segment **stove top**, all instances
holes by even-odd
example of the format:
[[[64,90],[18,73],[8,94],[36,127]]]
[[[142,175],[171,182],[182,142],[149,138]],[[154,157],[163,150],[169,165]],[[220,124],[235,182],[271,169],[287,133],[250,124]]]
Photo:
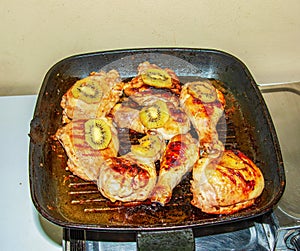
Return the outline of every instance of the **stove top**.
[[[159,241],[145,245],[143,242],[135,241],[126,242],[118,241],[107,241],[101,240],[101,233],[79,230],[71,230],[69,229],[64,231],[64,237],[63,246],[64,250],[95,251],[130,250],[154,250],[154,245],[156,246],[155,250],[193,250],[199,251],[216,250],[246,250],[248,251],[271,250],[275,242],[274,231],[266,221],[271,220],[267,217],[273,217],[271,215],[262,219],[266,222],[255,222],[250,226],[246,227],[238,226],[239,223],[232,225],[217,227],[219,232],[218,234],[206,235],[201,236],[201,231],[194,231],[195,239],[193,245],[189,246],[188,241],[181,246],[169,239],[168,245],[166,248],[164,241],[158,236]],[[97,241],[92,239],[96,236]],[[76,237],[76,240],[71,238]],[[196,235],[200,235],[197,238]]]
[[[291,250],[300,250],[300,227],[286,228],[281,228],[278,222],[277,214],[272,213],[258,218],[245,227],[245,222],[241,222],[228,225],[214,227],[213,234],[201,233],[201,230],[194,230],[194,238],[192,244],[187,241],[178,245],[177,241],[174,242],[168,238],[168,248],[164,247],[165,242],[158,236],[156,242],[139,242],[139,239],[130,241],[122,241],[122,237],[115,237],[116,239],[112,241],[107,241],[104,233],[80,230],[64,229],[63,248],[64,251],[116,251],[129,251],[141,250],[145,251],[156,250],[186,250],[188,251],[193,250],[197,251],[218,250],[227,251],[231,250],[240,251],[265,251],[274,250],[278,251]]]

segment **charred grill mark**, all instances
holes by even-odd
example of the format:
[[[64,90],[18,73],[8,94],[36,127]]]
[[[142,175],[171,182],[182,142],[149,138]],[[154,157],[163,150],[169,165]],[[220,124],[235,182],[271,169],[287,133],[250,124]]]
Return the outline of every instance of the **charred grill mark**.
[[[92,149],[92,148],[86,145],[82,145],[76,144],[78,145],[74,145],[75,149],[75,153],[77,151],[81,151],[80,154],[80,155],[85,156],[89,156],[93,157],[102,155],[101,154],[101,151]]]
[[[91,148],[89,144],[87,142],[85,138],[85,134],[81,131],[83,130],[82,128],[80,132],[78,129],[75,133],[74,130],[74,126],[73,129],[73,134],[71,135],[74,147],[76,150],[85,151],[80,154],[83,156],[96,156],[100,154],[101,152],[101,151]]]
[[[187,149],[187,145],[183,142],[179,141],[173,141],[175,142],[170,142],[167,147],[166,153],[165,154],[165,158],[163,161],[162,168],[165,168],[163,169],[168,170],[173,167],[179,165],[178,161],[179,159],[181,163],[185,161],[186,157],[185,158],[185,153]]]
[[[149,173],[138,165],[139,164],[133,163],[131,163],[131,162],[127,160],[122,158],[112,157],[111,159],[113,164],[111,166],[113,170],[123,175],[126,173],[132,177],[138,176],[142,177],[146,179],[149,179]]]
[[[214,109],[219,108],[217,109],[222,109],[223,105],[222,104],[219,100],[215,100],[214,102],[209,103],[205,103],[203,102],[199,99],[193,96],[192,97],[192,103],[196,105],[200,105],[198,106],[202,108],[201,109],[207,116],[211,116],[214,112]]]
[[[193,96],[192,97],[192,101],[191,99],[192,104],[197,105],[199,108],[199,113],[201,110],[201,113],[205,114],[205,117],[207,117],[213,113],[213,111],[210,107],[210,110],[209,107],[205,106],[203,102],[199,99]]]
[[[243,163],[244,167],[245,166],[244,170],[246,171],[248,176],[253,178],[260,177],[261,175],[260,170],[256,168],[254,164],[245,154],[238,150],[231,150],[235,153],[234,154],[238,156]],[[253,179],[254,184],[250,184],[247,186],[251,187],[253,187],[249,189],[253,191],[255,183]],[[246,180],[246,181],[250,182],[247,180]]]
[[[75,148],[82,149],[92,149],[90,150],[96,151],[90,147],[87,143],[84,138],[77,137],[73,137],[74,142],[73,143]]]
[[[243,174],[239,171],[237,173],[236,171],[236,176],[241,180],[244,185],[243,186],[243,191],[246,192],[252,190],[254,190],[255,182],[255,180],[246,180]]]
[[[235,186],[236,184],[235,173],[230,169],[226,169],[229,171],[227,172],[226,172],[220,169],[217,170],[222,174],[223,177],[227,177]]]
[[[235,151],[237,156],[242,160],[244,165],[248,167],[248,170],[251,170],[251,175],[255,177],[255,176],[260,173],[256,171],[254,165],[254,163],[244,154],[240,151],[236,150],[238,151]]]
[[[172,84],[171,91],[176,94],[179,95],[180,95],[181,89],[182,88],[181,84],[179,80],[174,78],[171,73],[171,80]]]
[[[82,150],[86,150],[84,149],[89,150],[90,146],[89,148],[86,144],[75,143],[74,146],[74,148],[80,150],[78,149]]]
[[[73,123],[72,128],[73,131],[79,131],[80,132],[84,131],[84,123],[81,124]]]
[[[199,99],[193,96],[192,97],[192,103],[198,105],[203,105],[203,102]]]
[[[214,105],[210,104],[204,104],[204,110],[205,110],[207,115],[210,117],[214,114],[214,109],[215,109]]]
[[[72,124],[72,129],[75,130],[84,130],[84,125],[87,120],[88,119],[78,119],[78,120],[76,119]]]
[[[239,180],[242,184],[241,189],[242,187],[243,193],[245,193],[251,190],[254,190],[255,184],[255,180],[251,179],[252,180],[247,180],[243,174],[243,173],[248,172],[246,168],[240,169],[238,169],[226,168],[226,171],[224,171],[218,168],[218,170],[223,176],[228,178],[234,185],[237,185],[237,180]]]
[[[84,142],[85,138],[85,135],[75,134],[73,134],[71,135],[74,140],[83,140]]]

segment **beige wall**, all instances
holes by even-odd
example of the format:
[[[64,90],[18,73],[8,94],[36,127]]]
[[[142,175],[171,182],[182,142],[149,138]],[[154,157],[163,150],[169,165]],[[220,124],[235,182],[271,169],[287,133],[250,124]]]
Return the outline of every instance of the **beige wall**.
[[[0,5],[0,14],[1,18],[0,27],[0,95],[38,93],[44,75],[53,64],[68,56],[81,53],[122,48],[170,46],[183,47],[211,48],[218,49],[231,53],[241,59],[248,66],[258,83],[293,81],[300,80],[300,0],[294,0],[244,0],[188,0],[184,1],[174,0],[141,1],[135,0],[104,0],[98,1],[84,0],[29,0],[25,1],[17,0],[1,0]]]

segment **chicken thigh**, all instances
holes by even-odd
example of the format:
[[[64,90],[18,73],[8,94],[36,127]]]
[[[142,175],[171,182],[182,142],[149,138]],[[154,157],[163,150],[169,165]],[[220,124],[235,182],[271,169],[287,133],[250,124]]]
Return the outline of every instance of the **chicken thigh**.
[[[101,174],[97,182],[98,188],[102,195],[107,198],[113,202],[118,201],[126,202],[135,201],[143,201],[147,199],[152,190],[155,185],[157,177],[154,163],[145,163],[141,162],[137,159],[135,155],[131,153],[118,157],[112,157],[106,160],[106,165],[101,167]]]
[[[63,109],[63,123],[66,123],[70,121],[70,119],[87,119],[91,118],[102,117],[108,114],[111,109],[119,100],[123,92],[123,84],[120,79],[119,72],[112,70],[107,73],[103,71],[97,72],[93,72],[87,77],[77,81],[63,96],[61,102],[61,106]]]
[[[86,125],[89,125],[89,121],[93,120],[80,120],[72,121],[62,127],[58,129],[55,135],[55,139],[61,143],[65,150],[68,160],[66,169],[72,172],[72,173],[85,180],[96,181],[98,177],[100,170],[101,166],[105,164],[105,160],[110,157],[117,156],[119,148],[119,142],[116,129],[113,124],[111,119],[101,118],[101,126],[105,123],[109,127],[105,130],[109,130],[111,135],[111,139],[109,141],[107,146],[103,149],[94,149],[97,148],[93,145],[91,145],[91,141],[90,136],[94,137],[94,141],[98,140],[100,143],[101,139],[99,139],[100,135],[97,135],[97,129],[88,129]],[[99,131],[104,129],[99,128]],[[100,133],[105,133],[100,131]]]
[[[200,158],[193,167],[193,179],[191,182],[191,190],[193,194],[193,199],[191,204],[199,208],[204,212],[212,214],[231,214],[254,204],[255,199],[261,194],[264,188],[264,178],[261,171],[249,158],[239,151],[226,150],[217,158]]]
[[[126,202],[135,201],[143,201],[148,199],[157,181],[157,176],[155,163],[161,156],[165,148],[165,142],[159,134],[151,133],[142,138],[139,145],[132,145],[130,152],[119,157],[107,158],[106,165],[101,167],[99,178],[97,183],[99,191],[101,192],[103,196],[109,199],[113,202],[118,201]]]

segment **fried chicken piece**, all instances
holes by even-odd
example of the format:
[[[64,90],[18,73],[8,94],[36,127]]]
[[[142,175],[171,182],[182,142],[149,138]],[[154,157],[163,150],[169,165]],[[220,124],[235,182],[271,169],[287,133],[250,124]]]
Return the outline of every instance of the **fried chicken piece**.
[[[119,148],[119,142],[116,129],[113,124],[111,119],[103,118],[110,127],[112,136],[108,147],[102,150],[96,150],[91,147],[88,143],[85,138],[85,122],[88,120],[80,120],[72,121],[64,126],[58,129],[55,135],[55,139],[59,141],[65,150],[68,160],[66,169],[70,171],[75,175],[85,180],[92,181],[96,181],[98,178],[101,166],[105,164],[105,160],[110,157],[117,155]]]
[[[172,192],[174,188],[178,185],[186,174],[191,171],[192,167],[198,159],[198,145],[195,139],[189,134],[180,134],[175,136],[170,140],[162,157],[158,179],[157,183],[152,193],[150,198],[152,202],[156,202],[162,205],[164,205],[169,202],[172,196]]]
[[[193,196],[192,205],[193,205],[199,208],[204,212],[212,214],[231,214],[254,204],[256,198],[261,195],[264,188],[264,179],[261,171],[249,158],[239,151],[226,150],[219,158],[200,158],[193,167],[193,177],[191,189]]]
[[[181,90],[181,87],[179,79],[173,70],[172,70],[168,68],[163,69],[158,66],[154,64],[151,64],[147,61],[140,64],[139,63],[138,69],[138,73],[136,77],[135,77],[124,85],[124,91],[127,96],[135,95],[139,94],[143,95],[143,93],[149,89],[153,89],[153,87],[145,83],[144,82],[142,78],[142,74],[144,74],[147,70],[152,69],[164,70],[171,78],[171,82],[172,82],[171,86],[166,89],[170,90],[173,93],[179,95]]]
[[[120,97],[123,93],[123,84],[120,79],[119,73],[115,70],[112,70],[107,73],[103,71],[97,72],[93,72],[87,77],[76,82],[63,96],[61,102],[61,106],[63,109],[63,116],[62,120],[64,124],[70,121],[70,119],[82,119],[100,117],[107,115],[113,106],[119,101]],[[83,89],[88,86],[89,88],[88,93],[83,94],[85,99],[80,98],[80,91],[74,89],[78,88],[78,86]]]
[[[166,102],[168,108],[169,114],[169,118],[165,124],[161,127],[156,129],[155,131],[156,131],[161,134],[162,134],[164,139],[168,140],[175,136],[175,135],[182,134],[187,134],[190,129],[190,121],[188,117],[181,107],[176,107],[173,103],[169,102]]]
[[[111,114],[113,117],[113,119],[116,124],[119,128],[128,128],[140,133],[145,133],[147,132],[147,128],[143,125],[139,117],[140,110],[119,103],[112,109]]]
[[[143,201],[149,198],[151,192],[156,184],[157,176],[155,164],[155,161],[159,160],[165,148],[165,142],[159,134],[151,133],[149,138],[146,136],[142,139],[138,148],[132,147],[130,152],[119,157],[107,158],[106,165],[101,167],[99,178],[97,183],[99,191],[101,192],[103,196],[109,199],[113,202],[118,201],[126,202],[137,201]],[[151,138],[152,136],[156,139]]]
[[[183,85],[180,97],[180,103],[186,113],[190,119],[194,127],[198,134],[200,145],[201,152],[203,151],[204,154],[208,154],[212,156],[216,156],[221,153],[225,149],[221,141],[219,141],[219,136],[217,130],[217,124],[220,119],[224,113],[225,99],[223,93],[217,89],[211,84],[216,80],[205,80],[203,81],[193,82],[189,82]]]
[[[101,167],[101,174],[99,177],[97,184],[99,190],[103,196],[109,199],[113,202],[118,201],[126,202],[137,201],[143,201],[147,199],[152,190],[155,185],[157,177],[154,163],[143,163],[138,160],[132,153],[129,153],[120,157],[111,157],[106,161],[106,165]]]
[[[154,131],[160,133],[164,139],[169,140],[174,136],[178,134],[183,134],[187,133],[190,129],[190,121],[186,114],[181,107],[175,106],[179,103],[178,99],[172,98],[176,100],[175,105],[173,102],[169,102],[167,99],[163,101],[167,104],[169,118],[163,126],[156,128],[149,129],[145,126],[143,124],[140,119],[140,109],[132,108],[122,104],[118,104],[113,108],[111,113],[114,121],[118,127],[123,128],[128,128],[136,131],[142,133],[147,133],[147,131]],[[162,100],[154,95],[149,97],[149,99],[146,104],[150,106],[158,100]]]
[[[177,107],[179,106],[179,101],[178,96],[177,96],[173,94],[169,91],[164,89],[160,89],[150,88],[148,89],[147,89],[142,92],[138,92],[130,96],[129,99],[135,102],[139,105],[142,106],[146,106],[150,105],[159,100],[161,100],[165,102],[169,102],[173,104]]]

